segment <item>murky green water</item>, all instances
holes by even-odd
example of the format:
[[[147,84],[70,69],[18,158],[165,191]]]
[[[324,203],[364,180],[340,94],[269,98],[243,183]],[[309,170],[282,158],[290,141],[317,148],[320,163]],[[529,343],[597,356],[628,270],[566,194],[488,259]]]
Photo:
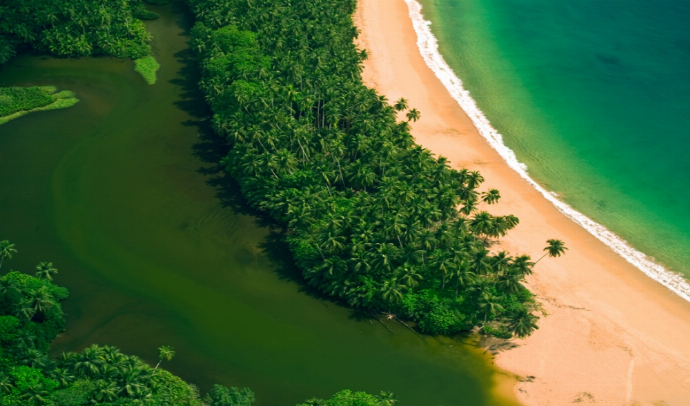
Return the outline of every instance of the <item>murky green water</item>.
[[[180,13],[163,9],[164,18],[150,24],[156,55],[161,65],[158,85],[148,87],[134,71],[132,62],[107,58],[68,60],[23,55],[0,70],[0,85],[53,85],[74,91],[82,101],[71,109],[30,114],[0,127],[0,237],[15,241],[20,252],[5,267],[29,271],[38,261],[52,260],[61,271],[55,281],[70,288],[71,296],[65,304],[69,330],[56,341],[55,352],[80,349],[91,343],[110,344],[154,362],[158,345],[172,345],[178,355],[164,366],[205,390],[213,383],[251,387],[257,394],[257,406],[294,404],[312,396],[325,397],[342,388],[372,391],[391,390],[407,405],[494,405],[488,394],[495,376],[477,351],[459,342],[418,337],[399,324],[388,323],[395,335],[380,325],[306,291],[289,261],[278,231],[246,209],[233,185],[211,163],[223,148],[206,139],[204,99],[195,91],[195,72],[182,27],[185,23]]]

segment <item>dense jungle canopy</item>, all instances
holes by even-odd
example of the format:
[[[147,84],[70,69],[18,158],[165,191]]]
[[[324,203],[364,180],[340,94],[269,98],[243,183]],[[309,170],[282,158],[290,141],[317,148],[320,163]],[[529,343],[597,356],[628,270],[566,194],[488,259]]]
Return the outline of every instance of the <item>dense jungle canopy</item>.
[[[366,53],[353,44],[358,32],[352,20],[357,0],[326,1],[256,0],[190,0],[198,21],[192,32],[192,43],[204,72],[200,85],[214,113],[213,128],[230,142],[231,150],[222,163],[240,184],[248,203],[284,224],[294,258],[308,283],[349,305],[414,321],[423,332],[449,335],[482,326],[484,332],[504,337],[529,335],[536,327],[533,296],[521,283],[535,265],[527,255],[512,256],[505,252],[491,252],[488,244],[519,224],[516,216],[493,216],[484,209],[501,197],[496,189],[478,190],[484,179],[478,172],[450,169],[448,162],[416,144],[410,132],[410,122],[420,119],[420,112],[410,108],[404,98],[393,105],[362,83],[361,72]]]

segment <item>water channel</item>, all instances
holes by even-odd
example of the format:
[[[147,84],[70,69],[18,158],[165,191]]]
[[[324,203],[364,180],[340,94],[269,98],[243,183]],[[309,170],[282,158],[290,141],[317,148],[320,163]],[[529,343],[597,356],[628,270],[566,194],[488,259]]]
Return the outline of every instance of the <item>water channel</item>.
[[[281,230],[248,209],[231,181],[212,164],[224,148],[207,132],[208,112],[195,86],[196,71],[185,33],[190,18],[177,6],[155,8],[163,17],[148,24],[156,56],[161,65],[158,84],[149,87],[133,70],[133,61],[108,58],[59,59],[25,54],[0,68],[0,86],[53,85],[76,92],[81,101],[70,109],[33,113],[0,127],[0,238],[16,242],[19,252],[5,267],[31,272],[39,261],[53,261],[60,271],[55,282],[69,288],[71,295],[64,305],[69,328],[54,344],[54,351],[79,350],[92,343],[115,345],[154,363],[158,345],[173,345],[178,355],[163,366],[206,391],[213,383],[250,387],[257,395],[257,406],[292,405],[314,396],[327,397],[341,389],[394,392],[404,405],[501,405],[490,393],[499,377],[481,351],[464,342],[443,338],[419,337],[399,324],[386,322],[393,333],[377,322],[316,295],[303,285],[281,242]]]

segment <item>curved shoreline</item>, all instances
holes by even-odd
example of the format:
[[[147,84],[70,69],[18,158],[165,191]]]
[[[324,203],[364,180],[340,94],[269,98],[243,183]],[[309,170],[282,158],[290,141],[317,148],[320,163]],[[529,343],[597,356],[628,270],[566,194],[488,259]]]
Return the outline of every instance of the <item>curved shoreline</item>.
[[[537,377],[516,386],[515,393],[523,403],[538,405],[566,404],[593,399],[598,404],[620,405],[633,400],[647,404],[664,400],[668,404],[690,404],[690,344],[686,338],[690,335],[690,304],[638,270],[631,261],[624,259],[605,244],[606,240],[592,235],[552,201],[561,202],[544,189],[535,187],[515,159],[512,166],[493,144],[497,141],[482,133],[481,123],[471,110],[473,103],[466,91],[464,95],[472,104],[463,111],[438,74],[428,67],[416,44],[423,41],[414,28],[428,28],[421,15],[416,22],[407,6],[417,4],[415,0],[360,0],[357,21],[361,31],[360,44],[370,51],[363,75],[365,82],[392,100],[403,96],[422,112],[422,119],[412,125],[416,141],[433,152],[447,157],[453,166],[480,170],[486,179],[486,186],[502,190],[503,200],[489,210],[496,214],[515,214],[523,221],[495,248],[537,256],[547,238],[564,239],[571,249],[564,258],[542,260],[529,281],[530,288],[538,297],[548,315],[540,321],[540,330],[526,340],[516,340],[520,347],[499,354],[496,359],[498,365],[519,375]]]
[[[554,193],[547,190],[540,185],[529,176],[527,166],[519,161],[514,152],[504,144],[502,135],[493,127],[472,98],[469,91],[464,88],[461,79],[457,77],[438,50],[437,40],[429,28],[431,22],[424,19],[421,4],[416,0],[405,0],[409,9],[409,14],[418,38],[417,45],[426,63],[448,90],[451,95],[468,115],[479,132],[499,154],[513,170],[517,172],[522,178],[535,188],[561,212],[616,252],[627,261],[651,278],[665,286],[684,299],[690,302],[690,284],[682,275],[669,271],[645,254],[635,249],[619,236],[609,230],[603,225],[596,222],[556,197]]]

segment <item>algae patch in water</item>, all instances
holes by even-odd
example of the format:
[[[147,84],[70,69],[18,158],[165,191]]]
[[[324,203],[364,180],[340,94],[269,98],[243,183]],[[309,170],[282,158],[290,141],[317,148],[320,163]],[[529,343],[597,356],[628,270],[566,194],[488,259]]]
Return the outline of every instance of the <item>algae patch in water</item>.
[[[59,109],[70,107],[80,101],[72,91],[62,91],[58,92],[56,86],[35,86],[33,87],[0,87],[0,125],[32,112]]]
[[[159,63],[156,60],[153,56],[147,56],[135,60],[135,71],[141,74],[141,75],[149,85],[155,84],[157,80],[157,72],[160,67]]]

